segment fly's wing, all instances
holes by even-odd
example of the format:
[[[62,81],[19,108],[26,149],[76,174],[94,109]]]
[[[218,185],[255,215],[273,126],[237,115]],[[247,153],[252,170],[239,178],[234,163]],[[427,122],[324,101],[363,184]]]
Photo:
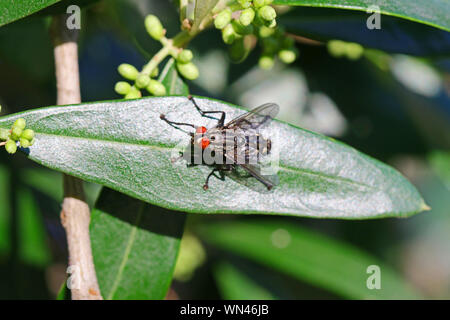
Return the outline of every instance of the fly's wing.
[[[260,106],[232,120],[223,127],[226,129],[238,129],[253,132],[249,136],[254,136],[255,130],[260,129],[270,123],[272,119],[276,116],[279,110],[278,104],[268,103]],[[260,164],[238,163],[231,154],[226,153],[225,156],[233,161],[237,166],[237,168],[242,168],[248,174],[253,177],[261,183],[266,186],[268,190],[275,186],[279,183],[277,175],[262,175],[261,172]],[[253,145],[249,145],[248,148],[250,153],[255,155],[255,157],[259,154],[259,150],[255,149]],[[236,177],[246,185],[249,179],[239,179],[243,177],[238,172],[234,172],[240,177]]]
[[[239,166],[249,173],[255,178],[266,186],[268,190],[272,189],[275,186],[279,184],[279,180],[277,175],[276,174],[270,175],[262,175],[260,171],[260,169],[257,165],[247,164],[241,164]]]
[[[277,114],[279,110],[279,106],[273,103],[268,103],[260,106],[232,120],[224,126],[226,129],[230,129],[239,128],[243,130],[260,129],[267,125]]]
[[[276,174],[269,175],[265,175],[261,174],[260,164],[253,164],[243,163],[245,164],[236,163],[229,154],[225,154],[225,157],[233,161],[236,165],[237,170],[235,170],[234,175],[237,179],[246,184],[249,176],[246,177],[241,174],[239,169],[242,168],[248,174],[253,177],[261,183],[265,185],[269,191],[273,187],[279,184],[279,180]]]

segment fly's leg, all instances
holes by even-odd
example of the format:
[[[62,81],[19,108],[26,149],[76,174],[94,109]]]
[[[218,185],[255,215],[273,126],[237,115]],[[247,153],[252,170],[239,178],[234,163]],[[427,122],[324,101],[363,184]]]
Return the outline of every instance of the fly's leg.
[[[164,114],[161,114],[160,117],[160,119],[166,122],[173,127],[184,132],[188,134],[192,137],[195,135],[191,132],[189,132],[178,127],[179,126],[189,126],[195,129],[196,128],[193,124],[178,122],[171,121],[166,118]]]
[[[224,172],[233,170],[231,165],[226,165],[228,166],[221,167],[217,167],[213,169],[207,177],[204,185],[203,188],[205,191],[208,190],[209,186],[209,180],[211,176],[213,176],[222,181],[226,180],[225,179],[225,177]],[[218,176],[217,177],[216,172],[219,172],[220,176]]]
[[[188,98],[194,105],[197,110],[200,114],[201,116],[217,120],[217,118],[211,117],[207,115],[210,114],[219,114],[220,112],[221,116],[219,120],[218,118],[218,126],[221,127],[224,125],[225,118],[225,114],[226,115],[224,111],[203,111],[197,104],[194,98],[190,95],[189,94]]]

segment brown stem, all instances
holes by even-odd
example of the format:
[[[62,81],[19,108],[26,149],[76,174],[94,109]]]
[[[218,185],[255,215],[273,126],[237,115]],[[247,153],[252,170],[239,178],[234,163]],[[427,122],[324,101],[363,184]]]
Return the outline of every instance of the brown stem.
[[[64,174],[64,199],[62,204],[61,221],[65,229],[68,243],[70,272],[71,282],[71,292],[73,300],[95,300],[102,299],[99,288],[94,265],[89,234],[90,211],[84,197],[83,182],[76,178]],[[54,16],[50,30],[54,46],[54,53],[57,90],[57,105],[76,104],[81,102],[79,79],[77,43],[78,30],[69,30],[66,25],[67,15]]]

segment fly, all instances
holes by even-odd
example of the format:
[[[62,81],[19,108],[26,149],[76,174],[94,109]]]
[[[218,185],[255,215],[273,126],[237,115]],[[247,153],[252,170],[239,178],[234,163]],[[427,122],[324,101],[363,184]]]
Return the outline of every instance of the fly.
[[[260,182],[269,190],[278,184],[278,179],[277,175],[265,175],[261,173],[260,158],[270,154],[272,149],[272,141],[261,136],[258,131],[269,124],[279,111],[278,105],[271,103],[264,104],[236,118],[225,124],[226,113],[223,111],[203,111],[197,104],[195,100],[191,95],[187,97],[193,104],[202,117],[212,118],[218,120],[217,125],[209,129],[203,126],[197,126],[188,123],[169,121],[163,113],[159,117],[170,125],[181,130],[178,126],[188,126],[193,128],[196,132],[187,132],[191,137],[191,146],[199,148],[203,151],[209,151],[212,156],[220,160],[214,162],[214,168],[207,177],[203,187],[206,191],[209,186],[209,179],[213,176],[224,181],[224,173],[235,170],[238,167],[242,168],[249,174],[255,178]],[[220,114],[220,119],[209,116],[212,114]],[[221,176],[216,176],[217,172]]]

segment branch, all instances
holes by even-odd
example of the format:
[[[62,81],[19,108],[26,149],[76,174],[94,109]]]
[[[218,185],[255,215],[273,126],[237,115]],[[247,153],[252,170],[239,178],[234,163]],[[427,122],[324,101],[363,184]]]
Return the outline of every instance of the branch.
[[[66,231],[69,254],[69,265],[73,271],[72,276],[73,281],[71,291],[73,300],[95,300],[102,299],[97,280],[93,259],[89,234],[90,212],[88,205],[85,201],[82,181],[76,178],[64,174],[64,199],[62,204],[61,221]],[[56,75],[57,91],[57,105],[76,104],[81,102],[79,79],[77,43],[78,34],[78,30],[69,30],[66,26],[67,15],[54,16],[50,30],[54,48],[54,54]]]

